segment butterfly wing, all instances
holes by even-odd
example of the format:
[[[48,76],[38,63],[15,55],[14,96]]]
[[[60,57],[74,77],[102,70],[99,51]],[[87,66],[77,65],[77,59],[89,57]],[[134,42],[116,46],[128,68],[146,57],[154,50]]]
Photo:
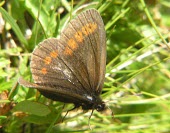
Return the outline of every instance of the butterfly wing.
[[[85,96],[93,93],[99,95],[101,91],[104,79],[106,59],[106,53],[105,32],[103,22],[98,12],[94,9],[90,9],[80,14],[68,24],[68,26],[62,33],[60,39],[51,38],[46,40],[39,44],[37,48],[33,52],[31,60],[31,70],[33,77],[34,83],[29,83],[20,78],[19,82],[23,85],[32,88],[36,88],[45,96],[51,99],[70,103],[87,102],[88,100]]]
[[[102,89],[105,75],[106,59],[106,35],[103,22],[101,17],[99,13],[94,9],[91,9],[84,12],[83,12],[70,22],[68,26],[63,32],[61,35],[61,40],[62,44],[68,46],[71,50],[72,51],[71,56],[72,56],[76,57],[71,59],[76,59],[75,62],[77,62],[75,63],[81,62],[81,66],[83,66],[83,68],[78,68],[76,63],[75,67],[73,66],[74,71],[79,71],[80,76],[79,79],[85,83],[84,89],[88,90],[89,93],[93,92],[98,95],[100,94]],[[71,65],[74,61],[70,61]],[[69,42],[73,42],[69,44]]]

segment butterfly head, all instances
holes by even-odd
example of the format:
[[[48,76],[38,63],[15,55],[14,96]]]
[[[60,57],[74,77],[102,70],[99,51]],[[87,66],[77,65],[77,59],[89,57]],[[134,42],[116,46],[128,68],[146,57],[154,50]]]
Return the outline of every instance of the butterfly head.
[[[104,102],[100,102],[102,103],[97,103],[99,104],[95,105],[95,109],[100,112],[101,111],[105,110],[105,103]]]

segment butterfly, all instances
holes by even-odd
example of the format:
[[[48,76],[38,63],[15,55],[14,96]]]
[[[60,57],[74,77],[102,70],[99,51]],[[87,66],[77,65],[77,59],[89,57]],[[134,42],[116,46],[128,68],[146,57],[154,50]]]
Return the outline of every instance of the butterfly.
[[[106,35],[103,21],[99,13],[96,9],[89,9],[77,15],[77,17],[69,22],[68,26],[62,31],[59,39],[55,38],[51,38],[47,39],[42,42],[36,47],[32,53],[30,64],[31,71],[34,82],[32,83],[25,80],[21,77],[18,81],[19,81],[20,85],[30,88],[35,88],[44,96],[55,101],[58,101],[66,103],[74,103],[74,109],[80,107],[84,110],[92,110],[103,111],[105,108],[105,104],[102,100],[100,96],[103,86],[105,77],[106,59]]]

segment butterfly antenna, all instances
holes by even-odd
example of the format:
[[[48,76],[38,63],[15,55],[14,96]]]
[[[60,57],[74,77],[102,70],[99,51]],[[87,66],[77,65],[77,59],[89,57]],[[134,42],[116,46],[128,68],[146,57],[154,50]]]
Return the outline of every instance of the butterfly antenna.
[[[93,113],[94,109],[93,109],[90,116],[89,115],[88,125],[90,129],[91,131],[92,129],[90,125],[90,120]]]

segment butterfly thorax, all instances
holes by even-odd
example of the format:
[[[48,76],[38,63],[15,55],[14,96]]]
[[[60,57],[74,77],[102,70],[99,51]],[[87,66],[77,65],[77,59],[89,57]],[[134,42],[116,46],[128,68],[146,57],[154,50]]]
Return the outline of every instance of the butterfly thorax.
[[[87,110],[92,109],[92,110],[96,109],[98,111],[103,111],[105,108],[105,104],[99,96],[93,95],[95,96],[85,95],[86,99],[88,99],[88,102],[84,103],[81,104],[83,110]]]

